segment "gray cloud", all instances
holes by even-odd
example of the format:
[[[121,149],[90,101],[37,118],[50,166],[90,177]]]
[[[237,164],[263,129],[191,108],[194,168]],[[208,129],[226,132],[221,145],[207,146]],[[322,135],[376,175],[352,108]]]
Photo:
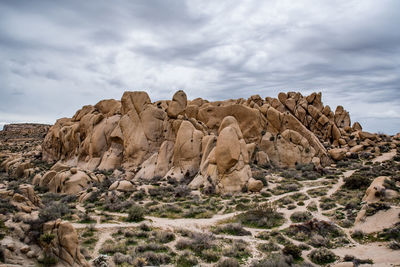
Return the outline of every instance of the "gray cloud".
[[[400,33],[397,28],[400,23],[400,2],[395,0],[371,1],[344,0],[328,1],[305,0],[299,1],[199,1],[157,0],[147,1],[107,0],[89,1],[18,1],[6,0],[0,2],[0,122],[23,121],[53,122],[59,117],[72,115],[82,106],[107,98],[120,98],[124,90],[147,90],[153,100],[171,98],[175,90],[184,89],[190,98],[201,97],[212,100],[245,97],[255,94],[263,96],[277,96],[279,91],[300,91],[305,95],[314,91],[323,91],[323,102],[334,108],[340,104],[350,111],[353,121],[359,120],[367,131],[395,133],[400,130]]]

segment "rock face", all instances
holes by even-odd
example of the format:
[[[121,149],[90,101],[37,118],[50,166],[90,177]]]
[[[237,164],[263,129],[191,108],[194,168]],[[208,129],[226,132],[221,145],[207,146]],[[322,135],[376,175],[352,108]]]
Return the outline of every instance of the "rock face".
[[[58,219],[58,220],[45,223],[43,226],[43,233],[50,233],[56,235],[51,244],[51,249],[54,254],[69,266],[89,266],[81,253],[80,253],[78,237],[77,233],[73,226],[69,222]]]
[[[57,163],[47,172],[43,176],[39,177],[35,177],[33,181],[32,181],[34,185],[38,185],[42,187],[47,187],[50,192],[56,193],[71,194],[75,194],[87,188],[91,184],[97,182],[101,182],[101,179],[89,172],[86,172],[82,170],[78,170],[77,168],[72,168],[66,165],[59,163]]]
[[[42,146],[43,159],[49,162],[59,162],[68,166],[78,167],[78,171],[73,174],[70,169],[55,173],[53,169],[41,177],[38,184],[45,184],[54,192],[73,193],[88,185],[94,178],[84,171],[92,171],[96,169],[107,170],[122,168],[134,174],[133,179],[152,179],[156,177],[188,182],[192,188],[211,187],[220,192],[236,192],[246,187],[251,176],[250,164],[271,165],[281,167],[293,167],[297,164],[317,163],[325,166],[333,160],[342,160],[351,148],[360,145],[372,148],[375,136],[362,131],[361,125],[356,122],[352,128],[349,113],[339,105],[334,112],[329,107],[322,104],[320,92],[306,96],[293,92],[279,94],[277,98],[268,97],[264,99],[257,95],[242,99],[211,102],[199,98],[189,101],[184,91],[177,91],[171,101],[159,101],[152,103],[146,92],[125,92],[120,100],[104,100],[94,105],[83,106],[72,118],[61,118],[50,129]],[[358,154],[359,148],[355,147],[350,151]]]

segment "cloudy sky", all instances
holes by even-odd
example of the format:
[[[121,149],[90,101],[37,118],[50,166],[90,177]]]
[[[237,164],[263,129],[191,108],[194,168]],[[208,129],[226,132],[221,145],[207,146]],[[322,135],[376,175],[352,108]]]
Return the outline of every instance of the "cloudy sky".
[[[153,100],[170,99],[176,90],[184,89],[190,99],[198,97],[214,100],[242,97],[246,98],[254,94],[276,97],[279,91],[300,91],[305,95],[315,91],[323,91],[323,104],[329,104],[333,109],[340,104],[348,110],[353,121],[359,120],[367,131],[392,133],[400,132],[400,0],[295,1],[291,0],[267,1],[204,1],[140,0],[45,1],[1,0],[0,5],[0,125],[9,122],[41,122],[54,123],[57,118],[72,116],[81,106],[109,98],[120,99],[124,90],[146,90]]]

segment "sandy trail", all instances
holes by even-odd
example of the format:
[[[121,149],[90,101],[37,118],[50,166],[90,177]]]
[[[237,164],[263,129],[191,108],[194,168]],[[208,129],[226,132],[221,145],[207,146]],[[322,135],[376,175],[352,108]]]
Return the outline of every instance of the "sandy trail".
[[[358,245],[354,247],[349,247],[337,248],[332,250],[337,256],[343,257],[346,255],[353,255],[361,259],[373,259],[374,263],[373,266],[391,266],[396,265],[397,267],[400,262],[400,254],[397,250],[392,250],[386,247],[386,244],[382,243],[370,243],[366,245]]]
[[[394,149],[389,152],[384,153],[381,155],[372,160],[373,163],[377,162],[381,162],[385,161],[390,160],[395,156],[397,152],[396,149]]]
[[[99,251],[106,240],[110,239],[112,236],[111,237],[112,232],[110,231],[100,231],[100,233],[98,233],[99,237],[99,238],[94,248],[93,253],[93,257],[91,258],[95,259],[99,254]]]
[[[338,181],[327,193],[327,197],[329,197],[331,196],[335,193],[342,187],[344,183],[344,179],[342,178],[347,178],[351,176],[355,171],[356,170],[349,170],[343,173],[343,176],[340,177]]]
[[[360,230],[364,232],[365,233],[370,233],[382,231],[383,229],[392,227],[395,223],[399,221],[399,219],[400,207],[396,207],[392,206],[389,210],[385,211],[381,210],[372,216],[367,216],[363,222],[358,222],[353,228],[356,230]]]

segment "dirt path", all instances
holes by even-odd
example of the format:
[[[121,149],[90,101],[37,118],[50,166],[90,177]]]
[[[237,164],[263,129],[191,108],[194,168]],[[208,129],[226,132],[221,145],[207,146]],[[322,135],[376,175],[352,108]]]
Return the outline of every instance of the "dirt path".
[[[327,197],[329,197],[333,195],[335,193],[342,187],[344,183],[344,179],[342,178],[347,178],[351,176],[355,171],[356,170],[350,170],[343,173],[343,176],[340,177],[338,181],[327,193]]]
[[[91,258],[95,259],[99,254],[99,251],[106,240],[110,239],[111,237],[112,232],[110,231],[100,231],[98,234],[99,239],[98,240],[94,248],[93,253],[93,257]]]

